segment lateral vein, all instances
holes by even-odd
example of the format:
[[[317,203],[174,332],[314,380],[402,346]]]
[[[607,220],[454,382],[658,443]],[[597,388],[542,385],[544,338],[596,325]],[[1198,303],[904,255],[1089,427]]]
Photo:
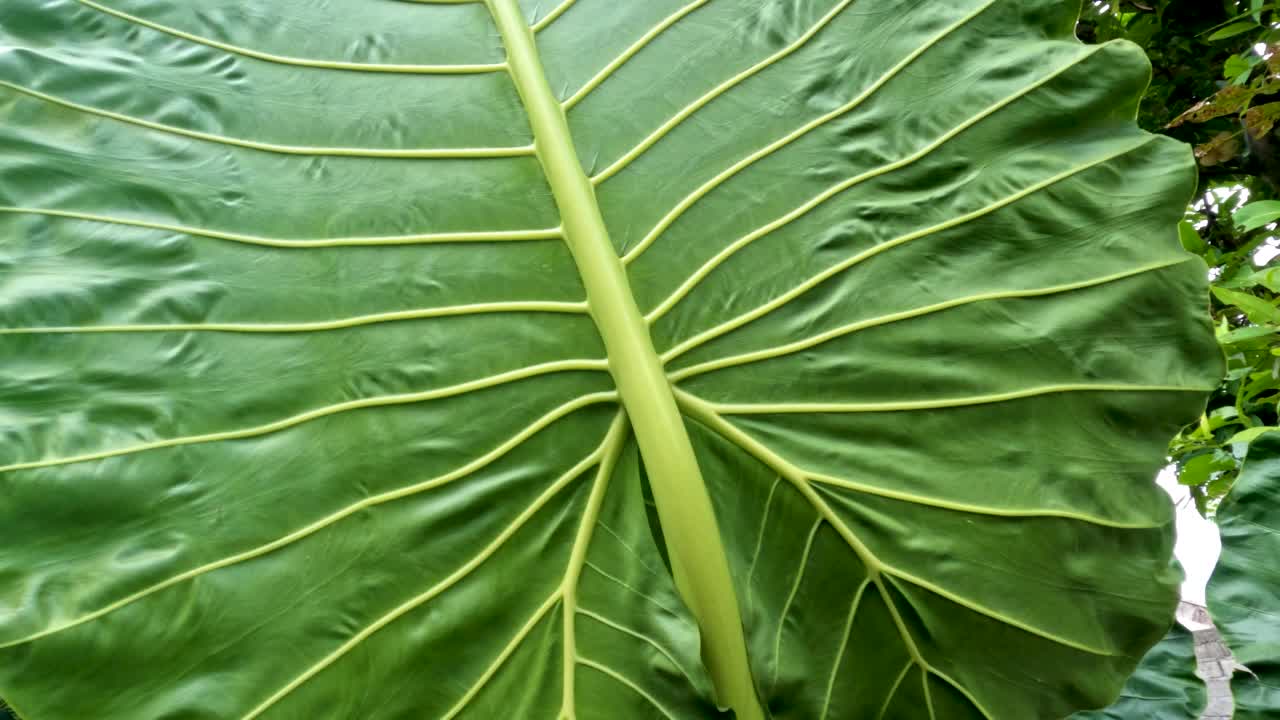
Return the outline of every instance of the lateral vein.
[[[478,695],[534,628],[543,620],[546,615],[562,598],[560,588],[547,598],[508,642],[480,677],[440,720],[451,720],[459,715],[472,700]]]
[[[933,498],[912,493],[902,492],[832,476],[801,470],[808,479],[819,484],[842,488],[863,494],[876,496],[923,506],[971,514],[1011,518],[1056,518],[1076,521],[1108,528],[1128,530],[1143,530],[1156,529],[1166,526],[1162,524],[1137,523],[1120,521],[1075,512],[1036,508],[1002,508],[976,505]]]
[[[687,15],[706,4],[710,0],[695,0],[673,13],[643,35],[616,58],[611,61],[572,95],[561,104],[566,112],[574,107],[614,73],[620,67],[636,55],[646,46]]]
[[[1074,291],[1107,284],[1149,272],[1177,266],[1193,261],[1190,257],[1153,264],[1105,276],[1050,287],[982,293],[941,302],[922,307],[846,324],[828,331],[782,345],[696,364],[669,374],[670,379],[675,382],[718,370],[786,356],[862,330],[929,315],[969,304],[1007,299],[1035,298]]]
[[[0,328],[0,335],[75,334],[144,333],[167,332],[280,333],[300,333],[330,331],[395,322],[488,314],[509,313],[587,314],[585,303],[529,301],[474,304],[371,314],[335,320],[297,323],[222,323],[218,322],[79,326],[60,326]]]
[[[512,147],[418,149],[395,149],[295,146],[254,141],[182,128],[74,102],[9,82],[0,80],[0,86],[60,107],[144,128],[150,130],[216,144],[283,155],[372,158],[413,159],[462,159],[505,158],[531,156],[535,153],[532,145]]]
[[[17,463],[0,466],[0,473],[51,467],[99,460],[166,448],[244,439],[262,436],[288,429],[308,422],[346,412],[380,407],[418,403],[455,396],[551,373],[581,371],[607,371],[607,363],[599,360],[570,360],[544,363],[430,391],[373,397],[339,403],[315,409],[270,423],[248,428],[166,439],[127,447],[72,456]]]
[[[564,0],[546,16],[540,20],[532,24],[531,29],[535,33],[544,29],[553,23],[576,3],[578,0]]]
[[[783,631],[792,605],[801,585],[811,553],[814,541],[824,521],[823,517],[818,517],[807,535],[805,543],[791,588],[779,614],[774,640],[771,682],[771,686],[776,689],[778,674],[778,670],[781,665],[781,650]]]
[[[782,481],[782,477],[778,476],[772,484],[770,488],[762,515],[759,531],[757,533],[757,539],[748,568],[746,584],[750,588],[757,563],[764,544],[764,538],[769,516],[776,491]]]
[[[839,670],[845,654],[862,597],[867,587],[872,584],[871,579],[869,578],[860,583],[852,601],[839,647],[834,660],[827,685],[823,707],[818,720],[825,720],[828,714],[830,704]]]
[[[619,409],[602,444],[602,455],[572,548],[560,589],[562,600],[562,696],[560,718],[576,719],[576,677],[575,673],[577,654],[575,613],[579,612],[578,587],[595,526],[599,521],[599,517],[612,475],[624,444],[628,425],[625,411]]]
[[[610,677],[623,686],[628,688],[643,698],[669,720],[675,720],[675,716],[650,694],[631,680],[619,672],[601,663],[579,656],[578,664],[591,668]]]
[[[896,695],[899,688],[911,668],[915,666],[915,660],[910,658],[898,675],[895,681],[891,686],[885,699],[877,715],[875,720],[882,720]]]
[[[306,239],[280,239],[167,223],[155,222],[73,211],[9,206],[0,206],[0,213],[37,215],[176,233],[250,245],[290,249],[415,245],[484,242],[508,242],[546,240],[558,240],[562,238],[561,228],[509,231],[493,231],[461,232],[384,236]]]
[[[1044,395],[1074,392],[1186,392],[1203,393],[1213,390],[1201,387],[1169,385],[1134,385],[1126,384],[1087,383],[1049,385],[1008,392],[933,400],[869,403],[708,403],[721,415],[774,414],[811,413],[866,413],[910,411],[964,407],[998,403]]]
[[[1122,657],[1123,653],[1110,649],[1098,648],[1060,636],[1011,617],[950,591],[938,585],[896,568],[886,565],[883,569],[884,574],[894,577],[926,590],[955,604],[1000,623],[1016,628],[1063,646],[1093,655],[1108,657]]]
[[[645,643],[665,657],[679,673],[683,675],[692,683],[696,682],[690,673],[656,640],[648,635],[625,626],[608,618],[602,614],[579,607],[576,612],[618,632],[632,637]]]

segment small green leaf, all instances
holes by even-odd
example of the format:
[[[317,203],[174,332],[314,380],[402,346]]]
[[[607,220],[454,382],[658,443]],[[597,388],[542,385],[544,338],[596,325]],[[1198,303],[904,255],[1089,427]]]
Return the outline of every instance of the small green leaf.
[[[1233,436],[1228,442],[1233,444],[1236,443],[1248,443],[1263,434],[1273,431],[1280,430],[1280,428],[1269,426],[1259,426],[1242,431]]]
[[[1235,85],[1243,85],[1247,82],[1253,68],[1259,58],[1250,54],[1244,55],[1232,55],[1224,64],[1224,77],[1230,80]]]
[[[1250,294],[1219,287],[1211,287],[1213,294],[1222,302],[1236,307],[1243,311],[1250,321],[1259,324],[1280,324],[1280,310],[1270,303],[1262,299]]]
[[[1213,474],[1234,467],[1234,462],[1228,455],[1225,459],[1217,457],[1215,453],[1207,453],[1191,458],[1183,463],[1178,476],[1179,483],[1185,485],[1202,485],[1209,481]]]
[[[1210,43],[1236,36],[1259,28],[1258,24],[1250,19],[1233,23],[1211,34],[1207,39]]]
[[[1264,226],[1280,219],[1280,201],[1274,200],[1268,200],[1249,203],[1241,207],[1234,213],[1233,217],[1236,224],[1241,226],[1246,230],[1253,230]]]
[[[1280,293],[1280,267],[1274,267],[1260,270],[1253,275],[1254,280],[1259,284],[1274,292]]]
[[[1252,326],[1241,328],[1222,333],[1218,337],[1219,343],[1223,345],[1231,345],[1256,339],[1269,337],[1275,335],[1280,329],[1268,326]]]

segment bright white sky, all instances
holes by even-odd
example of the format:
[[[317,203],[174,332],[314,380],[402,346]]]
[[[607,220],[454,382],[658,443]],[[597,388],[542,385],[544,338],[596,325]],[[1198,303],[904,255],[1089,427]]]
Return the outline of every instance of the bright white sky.
[[[1157,482],[1172,497],[1177,509],[1177,541],[1174,553],[1185,570],[1186,578],[1182,586],[1182,600],[1205,606],[1205,587],[1220,554],[1221,546],[1217,525],[1201,517],[1196,509],[1187,487],[1178,484],[1175,473],[1168,467],[1157,476]]]

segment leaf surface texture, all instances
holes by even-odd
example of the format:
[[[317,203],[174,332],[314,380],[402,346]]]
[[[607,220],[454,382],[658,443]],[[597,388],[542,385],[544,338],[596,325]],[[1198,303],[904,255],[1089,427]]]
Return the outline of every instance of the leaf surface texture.
[[[1082,46],[1070,36],[1077,6],[1055,0],[736,0],[409,2],[9,0],[0,12],[0,523],[0,694],[26,718],[709,718],[730,704],[741,718],[1052,718],[1108,703],[1165,627],[1175,598],[1169,503],[1149,480],[1173,431],[1200,411],[1221,364],[1203,313],[1205,267],[1181,251],[1174,228],[1195,181],[1189,152],[1133,126],[1147,65],[1133,45]]]

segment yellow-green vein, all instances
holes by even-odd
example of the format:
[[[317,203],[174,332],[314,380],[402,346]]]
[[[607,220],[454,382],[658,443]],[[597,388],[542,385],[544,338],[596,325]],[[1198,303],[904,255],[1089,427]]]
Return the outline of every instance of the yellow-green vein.
[[[611,477],[625,442],[627,425],[626,413],[620,410],[615,417],[604,439],[601,461],[571,549],[570,556],[559,592],[563,599],[562,608],[563,641],[562,657],[562,694],[561,717],[576,718],[575,695],[575,664],[577,655],[574,619],[578,609],[577,589],[592,537],[594,527],[598,520]]]
[[[346,247],[387,246],[484,242],[518,242],[562,239],[561,228],[506,231],[457,232],[384,236],[308,239],[280,239],[174,224],[55,209],[0,206],[0,213],[37,215],[79,221],[108,224],[174,233],[257,246],[291,249]]]
[[[578,0],[562,0],[562,2],[543,18],[532,24],[531,28],[534,33],[538,32],[544,29],[555,21],[575,4]]]
[[[586,314],[586,304],[543,301],[516,301],[485,303],[369,314],[335,320],[293,323],[235,323],[221,322],[62,326],[0,328],[0,335],[142,333],[171,332],[279,333],[297,333],[331,331],[395,322],[504,313]]]
[[[842,639],[836,653],[828,680],[823,707],[818,720],[823,720],[827,717],[839,669],[845,654],[861,599],[866,589],[871,583],[870,577],[860,583],[854,595],[842,635]]]
[[[890,402],[854,403],[706,403],[720,415],[818,413],[866,413],[899,412],[964,407],[1005,402],[1044,395],[1077,392],[1185,392],[1200,393],[1211,392],[1212,388],[1170,385],[1139,385],[1116,383],[1084,383],[1048,385],[1006,392],[931,400]]]
[[[454,720],[465,708],[483,689],[529,634],[561,599],[561,590],[557,589],[538,608],[512,637],[482,674],[440,720]]]
[[[880,487],[804,470],[797,468],[807,479],[820,484],[841,488],[868,495],[872,495],[923,506],[964,513],[1016,519],[1033,518],[1054,518],[1077,521],[1102,527],[1127,530],[1144,530],[1161,528],[1166,525],[1114,520],[1071,511],[1033,508],[1001,508],[940,499]]]
[[[1029,623],[1002,614],[990,608],[948,590],[936,584],[897,568],[886,565],[883,568],[883,574],[909,583],[934,594],[971,611],[1065,647],[1101,657],[1122,657],[1126,654],[1120,649],[1095,647],[1082,642],[1076,641],[1039,628]]]
[[[764,544],[764,537],[771,508],[777,489],[783,480],[779,475],[771,486],[766,501],[757,535],[757,539],[748,568],[746,583],[747,588],[750,589],[756,566]]]
[[[974,303],[999,300],[1042,297],[1099,286],[1147,273],[1194,262],[1193,258],[1180,258],[1176,260],[1152,264],[1129,270],[1100,277],[1048,287],[1023,290],[996,291],[976,294],[913,309],[846,324],[828,331],[782,345],[696,364],[671,373],[669,377],[675,382],[714,371],[789,355],[862,330],[923,316]]]
[[[922,689],[930,720],[938,720],[933,704],[928,679],[929,677],[928,672],[922,670],[921,677]]]
[[[643,698],[669,720],[676,720],[675,716],[649,693],[617,671],[601,663],[586,658],[580,657],[577,662],[581,665],[591,668],[611,678],[620,684],[634,692]]]
[[[823,518],[819,517],[814,523],[807,535],[805,543],[791,588],[778,616],[773,647],[771,679],[770,683],[772,687],[776,687],[779,669],[782,664],[781,654],[782,636],[791,607],[799,591],[808,563],[816,537],[823,523]]]
[[[311,156],[406,159],[469,159],[521,157],[534,155],[534,146],[466,148],[398,149],[304,146],[277,144],[237,138],[173,126],[74,102],[5,81],[0,81],[1,87],[68,109],[144,128],[150,130],[210,143],[276,154]]]
[[[909,659],[902,669],[889,689],[884,702],[881,707],[875,719],[876,720],[883,720],[885,714],[889,708],[893,699],[906,676],[915,664],[914,659]]]
[[[677,671],[692,683],[696,682],[693,677],[657,640],[643,633],[625,626],[608,618],[602,614],[579,607],[576,612],[580,615],[587,617],[618,632],[644,642],[666,658]]]

